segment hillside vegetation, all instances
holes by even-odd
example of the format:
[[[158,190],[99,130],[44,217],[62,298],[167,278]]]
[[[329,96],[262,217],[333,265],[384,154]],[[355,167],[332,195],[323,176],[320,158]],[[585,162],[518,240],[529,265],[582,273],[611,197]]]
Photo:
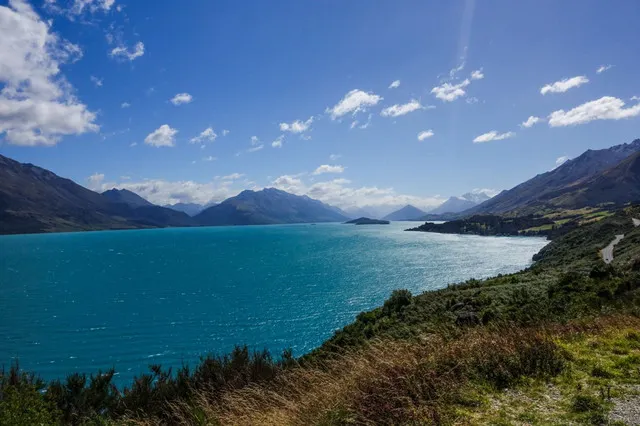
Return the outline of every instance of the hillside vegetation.
[[[223,357],[207,356],[194,368],[185,367],[175,372],[156,366],[121,392],[111,382],[114,371],[87,376],[75,374],[61,382],[45,383],[13,366],[0,378],[0,424],[220,424],[501,424],[536,422],[543,424],[602,424],[626,398],[633,398],[633,386],[640,385],[640,249],[640,228],[634,228],[630,218],[640,216],[640,209],[629,207],[595,222],[587,223],[554,240],[536,256],[537,263],[525,271],[483,280],[474,280],[414,296],[405,290],[396,290],[381,307],[361,314],[316,350],[296,360],[288,350],[276,359],[267,352],[254,352],[242,347]],[[604,265],[597,255],[616,233],[627,234],[616,250],[612,265]]]

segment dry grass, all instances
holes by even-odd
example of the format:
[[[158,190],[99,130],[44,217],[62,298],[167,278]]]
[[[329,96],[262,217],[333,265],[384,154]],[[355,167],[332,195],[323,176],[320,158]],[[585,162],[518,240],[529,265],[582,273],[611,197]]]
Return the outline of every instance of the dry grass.
[[[565,360],[563,350],[554,342],[557,337],[590,333],[619,324],[623,317],[614,317],[593,322],[543,328],[506,328],[491,330],[478,328],[466,331],[461,337],[449,340],[437,335],[426,336],[421,342],[391,341],[376,341],[364,348],[311,368],[299,368],[285,373],[269,385],[252,386],[227,393],[221,398],[209,399],[205,391],[196,400],[171,406],[173,417],[183,424],[257,425],[406,424],[446,424],[465,423],[457,416],[458,408],[478,406],[482,403],[471,390],[480,386],[501,389],[518,383],[522,377],[544,378],[561,373]],[[150,425],[162,423],[151,418],[136,423]]]
[[[472,411],[484,403],[473,389],[486,388],[497,390],[516,385],[523,377],[543,379],[559,374],[566,363],[565,353],[557,341],[569,341],[623,327],[640,329],[640,319],[627,316],[612,316],[562,325],[531,328],[504,327],[491,330],[484,328],[469,329],[454,340],[431,334],[420,341],[375,341],[363,348],[313,367],[297,368],[283,374],[272,383],[252,386],[226,393],[222,398],[211,398],[203,391],[194,401],[171,405],[173,418],[186,425],[313,425],[351,424],[364,425],[393,424],[465,424],[469,421],[458,414],[468,408]],[[141,425],[162,424],[159,420],[146,419],[134,421]]]

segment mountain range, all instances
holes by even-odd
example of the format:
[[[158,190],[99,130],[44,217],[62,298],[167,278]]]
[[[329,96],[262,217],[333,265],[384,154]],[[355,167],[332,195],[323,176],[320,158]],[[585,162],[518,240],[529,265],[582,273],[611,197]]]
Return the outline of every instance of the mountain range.
[[[640,151],[640,138],[632,142],[598,150],[588,150],[574,159],[569,160],[553,170],[538,175],[462,213],[468,215],[484,213],[497,214],[523,215],[537,212],[543,209],[572,208],[579,208],[608,202],[618,204],[640,200],[638,182],[639,173],[636,154]]]
[[[217,205],[210,206],[193,217],[175,208],[168,208],[155,205],[131,191],[124,189],[111,189],[100,194],[59,176],[45,169],[29,164],[23,164],[0,155],[0,234],[78,231],[112,229],[128,229],[158,227],[176,227],[210,225],[274,224],[279,223],[344,221],[350,218],[341,210],[305,196],[298,196],[270,188],[259,191],[245,191]]]
[[[181,226],[197,226],[271,224],[309,222],[343,222],[356,216],[354,210],[347,212],[308,197],[295,195],[272,188],[255,191],[247,190],[218,204],[199,210],[199,205],[174,205],[169,208],[155,205],[131,191],[123,189],[112,189],[99,194],[38,166],[21,163],[0,155],[0,234],[26,233]],[[383,217],[387,220],[415,220],[421,215],[421,220],[438,220],[464,217],[476,214],[494,214],[519,216],[560,209],[573,209],[604,204],[618,205],[640,201],[640,138],[630,143],[599,150],[590,150],[550,171],[546,172],[480,203],[488,195],[475,192],[451,198],[427,215],[416,207],[408,205]],[[381,217],[373,213],[366,217]],[[459,211],[472,204],[471,208]]]
[[[338,209],[306,196],[298,196],[273,188],[267,188],[259,191],[246,190],[234,197],[227,199],[221,203],[206,209],[193,218],[198,225],[240,225],[263,224],[300,223],[317,222],[342,222],[350,218],[342,213]]]

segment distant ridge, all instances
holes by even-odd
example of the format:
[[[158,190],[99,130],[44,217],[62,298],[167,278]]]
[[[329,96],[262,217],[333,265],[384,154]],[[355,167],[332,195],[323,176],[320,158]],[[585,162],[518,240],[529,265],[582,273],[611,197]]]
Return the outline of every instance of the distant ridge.
[[[613,182],[611,178],[603,180],[597,180],[600,175],[606,175],[605,171],[614,167],[630,156],[640,151],[640,138],[630,143],[618,145],[606,149],[596,150],[588,150],[579,156],[546,173],[540,174],[529,180],[524,182],[509,190],[505,191],[477,206],[463,212],[464,216],[481,213],[502,214],[506,213],[522,215],[535,212],[545,207],[579,208],[599,202],[613,202],[620,203],[638,200],[634,191],[630,191],[625,195],[616,190],[609,195],[601,191],[596,198],[595,186],[591,192],[586,189],[598,182],[601,188],[604,181]],[[578,189],[583,192],[580,197],[575,193]]]
[[[175,204],[169,204],[162,206],[176,211],[184,212],[190,216],[194,216],[198,214],[209,206],[204,206],[200,204],[194,203],[177,203]]]
[[[112,229],[120,229],[171,226],[189,226],[193,223],[187,215],[154,205],[130,192],[111,192],[106,196],[95,192],[81,186],[68,179],[60,177],[48,170],[29,164],[24,164],[0,155],[0,234],[7,234]],[[113,202],[112,197],[123,197],[134,205],[122,201]]]
[[[113,202],[119,203],[124,203],[133,207],[150,206],[154,205],[148,201],[135,193],[126,189],[118,189],[114,188],[109,190],[102,192],[102,195],[108,199]]]
[[[349,218],[338,211],[333,207],[305,196],[298,196],[273,188],[267,188],[259,191],[246,190],[241,193],[203,211],[193,218],[198,224],[209,226],[232,225],[272,224],[324,222],[343,222]]]
[[[417,220],[421,217],[425,215],[425,212],[411,205],[406,205],[400,209],[389,214],[384,217],[383,216],[383,220],[392,221],[404,221]]]

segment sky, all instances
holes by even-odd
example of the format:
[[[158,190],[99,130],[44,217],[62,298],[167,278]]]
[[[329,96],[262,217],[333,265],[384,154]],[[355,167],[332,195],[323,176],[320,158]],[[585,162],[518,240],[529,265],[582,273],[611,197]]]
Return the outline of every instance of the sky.
[[[449,1],[297,1],[200,0],[147,2],[128,0],[0,0],[0,154],[25,162],[31,162],[100,192],[114,187],[131,189],[156,204],[220,201],[243,190],[273,187],[315,198],[343,208],[413,204],[427,210],[449,197],[476,190],[494,194],[548,170],[588,149],[604,148],[640,138],[640,26],[640,1]]]

